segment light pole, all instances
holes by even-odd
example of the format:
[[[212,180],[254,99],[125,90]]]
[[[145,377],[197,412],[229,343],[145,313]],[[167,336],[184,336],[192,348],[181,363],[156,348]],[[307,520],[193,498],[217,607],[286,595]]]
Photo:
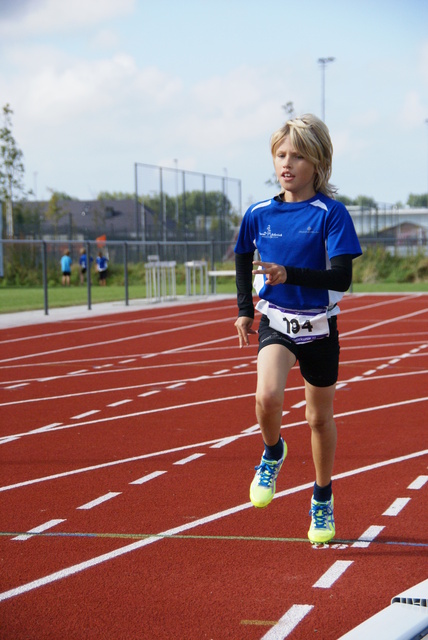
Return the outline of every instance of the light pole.
[[[428,190],[427,188],[427,193],[426,198],[427,202],[426,203],[427,209],[428,207]],[[425,122],[427,125],[428,127],[428,117],[427,119],[426,117]],[[427,165],[427,177],[428,175],[428,163]],[[428,187],[428,184],[427,185]]]
[[[322,95],[321,104],[322,119],[325,123],[325,69],[327,64],[334,61],[336,59],[333,57],[329,57],[325,58],[318,58],[318,62],[321,66],[321,91]]]

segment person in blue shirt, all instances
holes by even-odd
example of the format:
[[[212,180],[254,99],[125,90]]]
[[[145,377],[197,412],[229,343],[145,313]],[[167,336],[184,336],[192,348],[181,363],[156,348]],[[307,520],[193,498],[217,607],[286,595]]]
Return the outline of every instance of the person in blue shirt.
[[[69,286],[70,284],[71,267],[72,261],[69,250],[66,250],[60,261],[62,274],[62,286]]]
[[[96,263],[97,269],[99,276],[99,283],[101,286],[105,286],[106,282],[108,263],[108,258],[100,251],[96,259]]]
[[[79,263],[80,267],[80,281],[83,286],[84,283],[84,278],[87,271],[88,266],[88,262],[87,258],[86,249],[82,247],[80,251]],[[93,258],[91,256],[90,260],[91,264],[93,262]]]
[[[281,189],[278,195],[250,206],[243,218],[235,248],[238,318],[235,323],[241,348],[249,344],[250,334],[256,334],[254,327],[253,284],[259,299],[255,307],[262,313],[258,331],[259,344],[257,366],[256,413],[264,444],[264,451],[250,487],[250,501],[257,507],[266,507],[274,497],[277,477],[287,454],[287,446],[280,434],[283,412],[284,392],[289,371],[298,360],[305,387],[306,416],[311,432],[312,457],[315,469],[315,482],[311,502],[308,538],[314,544],[328,543],[335,535],[334,502],[331,482],[336,448],[337,434],[333,414],[333,406],[339,363],[339,340],[337,327],[338,303],[351,284],[353,259],[362,253],[352,220],[344,205],[334,199],[335,189],[329,182],[331,176],[333,149],[328,127],[314,115],[306,114],[288,122],[271,136],[271,150],[276,177]]]

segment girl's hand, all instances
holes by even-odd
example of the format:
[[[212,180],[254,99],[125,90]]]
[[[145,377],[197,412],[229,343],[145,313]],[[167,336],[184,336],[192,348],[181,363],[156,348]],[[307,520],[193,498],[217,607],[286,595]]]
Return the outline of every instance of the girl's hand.
[[[253,275],[262,274],[266,276],[266,284],[274,286],[281,283],[285,283],[287,279],[287,273],[285,267],[281,265],[274,263],[258,261],[254,261],[252,264],[261,268],[252,271]]]
[[[239,340],[239,344],[240,348],[250,344],[249,339],[249,334],[256,334],[257,332],[251,328],[254,320],[250,317],[240,316],[236,321],[234,325],[237,329]]]

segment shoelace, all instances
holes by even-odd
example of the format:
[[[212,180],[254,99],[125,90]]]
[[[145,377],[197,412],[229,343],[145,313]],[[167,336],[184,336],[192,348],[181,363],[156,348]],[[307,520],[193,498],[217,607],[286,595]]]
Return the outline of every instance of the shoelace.
[[[317,529],[322,529],[327,528],[327,517],[333,514],[333,510],[328,503],[320,503],[318,504],[313,504],[308,514],[311,515],[314,521],[315,527]]]
[[[267,487],[269,487],[271,483],[275,480],[277,474],[277,470],[279,465],[274,462],[272,466],[264,461],[262,461],[261,464],[255,467],[255,470],[259,471],[259,480],[258,484]]]

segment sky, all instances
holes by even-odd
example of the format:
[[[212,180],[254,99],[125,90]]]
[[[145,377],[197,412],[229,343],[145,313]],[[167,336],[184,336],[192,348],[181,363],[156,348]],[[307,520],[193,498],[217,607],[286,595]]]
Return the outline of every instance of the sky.
[[[0,0],[0,107],[9,104],[13,111],[13,135],[24,156],[26,186],[34,192],[30,199],[46,200],[54,189],[81,200],[95,199],[100,192],[135,192],[134,165],[138,163],[228,177],[241,181],[243,212],[251,203],[270,197],[277,190],[266,182],[273,177],[269,138],[286,120],[285,104],[292,102],[297,116],[305,113],[324,114],[334,147],[332,183],[347,197],[368,196],[380,203],[405,204],[410,193],[419,194],[428,192],[428,0],[188,0]],[[317,60],[329,57],[335,58],[323,67]]]

